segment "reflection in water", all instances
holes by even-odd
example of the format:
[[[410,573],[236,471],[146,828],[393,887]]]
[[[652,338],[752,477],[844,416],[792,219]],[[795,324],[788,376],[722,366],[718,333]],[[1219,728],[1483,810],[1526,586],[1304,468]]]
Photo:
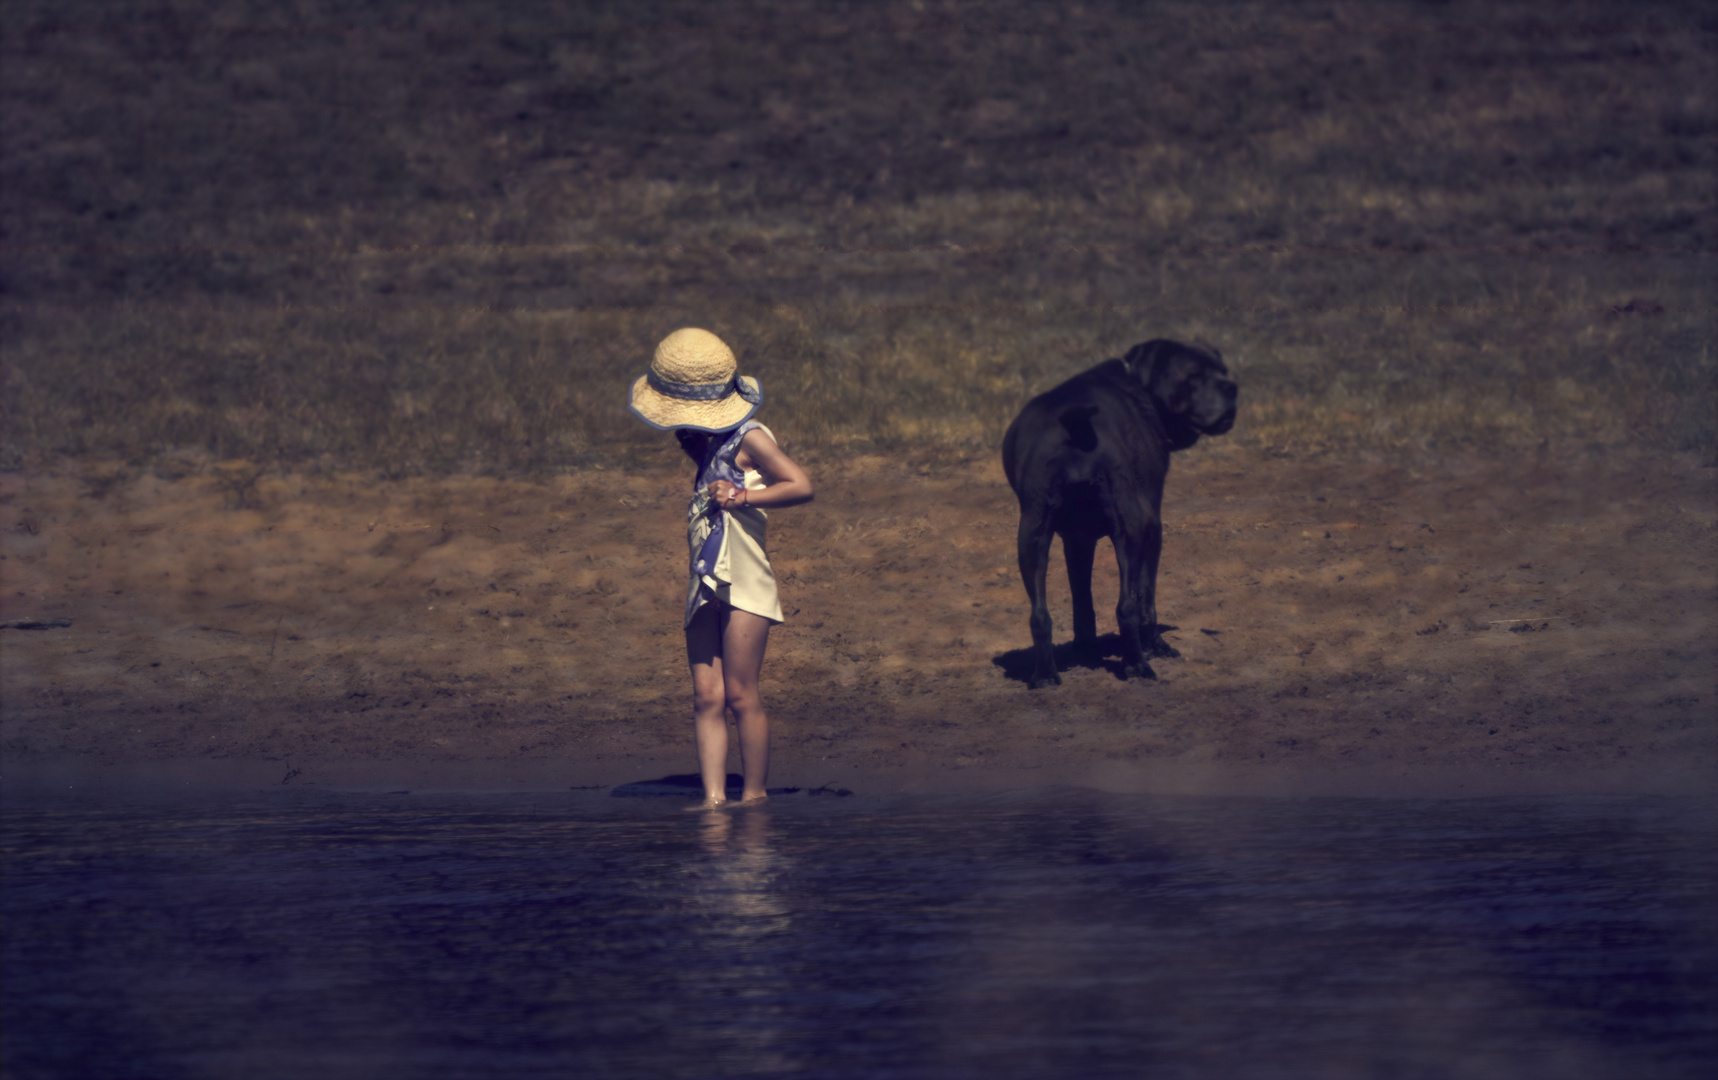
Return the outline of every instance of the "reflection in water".
[[[1718,1067],[1712,898],[1718,870],[1711,804],[1667,799],[1150,799],[1062,789],[986,797],[784,798],[744,811],[683,815],[680,800],[563,795],[371,795],[310,792],[155,803],[9,805],[4,815],[3,1061],[5,1076],[562,1077],[569,1075],[903,1077],[1107,1077],[1456,1076],[1520,1078],[1703,1077]]]
[[[793,930],[788,901],[779,885],[788,863],[771,845],[772,819],[768,805],[698,814],[699,851],[688,860],[684,872],[694,917],[690,951],[700,959],[691,975],[714,994],[720,1039],[728,1044],[715,1054],[717,1060],[744,1060],[755,1072],[788,1075],[810,1066],[789,1047],[780,1001],[793,976],[784,960],[790,955]]]

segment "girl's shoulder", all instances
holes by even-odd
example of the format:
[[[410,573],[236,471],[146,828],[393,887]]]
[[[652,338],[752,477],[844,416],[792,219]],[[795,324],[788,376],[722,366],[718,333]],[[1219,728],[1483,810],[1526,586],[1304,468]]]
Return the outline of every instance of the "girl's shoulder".
[[[768,427],[755,420],[748,420],[736,428],[724,441],[724,448],[730,456],[738,452],[746,440],[754,432],[760,432],[773,443],[777,441],[772,432]]]
[[[718,453],[722,456],[730,457],[737,452],[747,437],[755,430],[761,430],[774,441],[773,435],[767,427],[754,420],[747,420],[721,438]]]
[[[748,421],[737,434],[739,437],[734,444],[735,465],[749,472],[757,467],[757,462],[753,458],[752,454],[746,451],[744,444],[754,432],[759,433],[768,440],[768,444],[773,447],[777,445],[772,431],[766,426],[755,421]],[[760,449],[760,453],[768,454],[768,450]]]

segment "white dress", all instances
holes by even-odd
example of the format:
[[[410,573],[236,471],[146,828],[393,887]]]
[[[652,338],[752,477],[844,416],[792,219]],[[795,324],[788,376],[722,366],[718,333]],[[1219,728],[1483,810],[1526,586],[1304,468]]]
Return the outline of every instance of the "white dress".
[[[699,608],[713,600],[762,617],[777,625],[783,621],[775,579],[768,557],[766,542],[767,513],[751,505],[728,511],[715,505],[709,489],[719,478],[752,491],[766,486],[758,470],[740,470],[735,460],[742,441],[751,430],[760,430],[773,441],[773,433],[754,420],[748,420],[724,438],[700,469],[695,482],[695,493],[688,509],[688,537],[691,568],[684,623],[688,627]]]

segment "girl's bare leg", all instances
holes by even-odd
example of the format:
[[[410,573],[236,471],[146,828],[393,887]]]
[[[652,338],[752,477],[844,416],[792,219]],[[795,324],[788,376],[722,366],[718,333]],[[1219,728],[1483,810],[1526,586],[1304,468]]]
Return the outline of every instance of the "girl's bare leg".
[[[767,716],[763,707],[758,684],[771,623],[763,617],[747,612],[729,609],[724,611],[720,675],[727,707],[733,711],[738,725],[743,780],[742,802],[755,802],[767,798],[767,779],[769,760],[769,732]],[[724,729],[723,749],[725,754],[726,742]]]
[[[687,652],[692,675],[694,699],[694,733],[705,797],[698,809],[714,808],[726,802],[726,765],[728,750],[723,652],[723,622],[717,603],[701,607],[686,630]]]

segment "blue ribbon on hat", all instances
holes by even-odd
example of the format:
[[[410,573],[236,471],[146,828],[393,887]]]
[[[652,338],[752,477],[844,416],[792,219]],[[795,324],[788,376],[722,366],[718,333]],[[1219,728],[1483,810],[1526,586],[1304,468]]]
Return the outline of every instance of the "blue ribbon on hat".
[[[696,401],[713,401],[725,398],[736,392],[743,400],[755,405],[762,403],[761,387],[749,387],[737,374],[730,380],[718,383],[693,384],[676,382],[662,377],[652,369],[646,375],[648,385],[663,395],[683,400]]]

